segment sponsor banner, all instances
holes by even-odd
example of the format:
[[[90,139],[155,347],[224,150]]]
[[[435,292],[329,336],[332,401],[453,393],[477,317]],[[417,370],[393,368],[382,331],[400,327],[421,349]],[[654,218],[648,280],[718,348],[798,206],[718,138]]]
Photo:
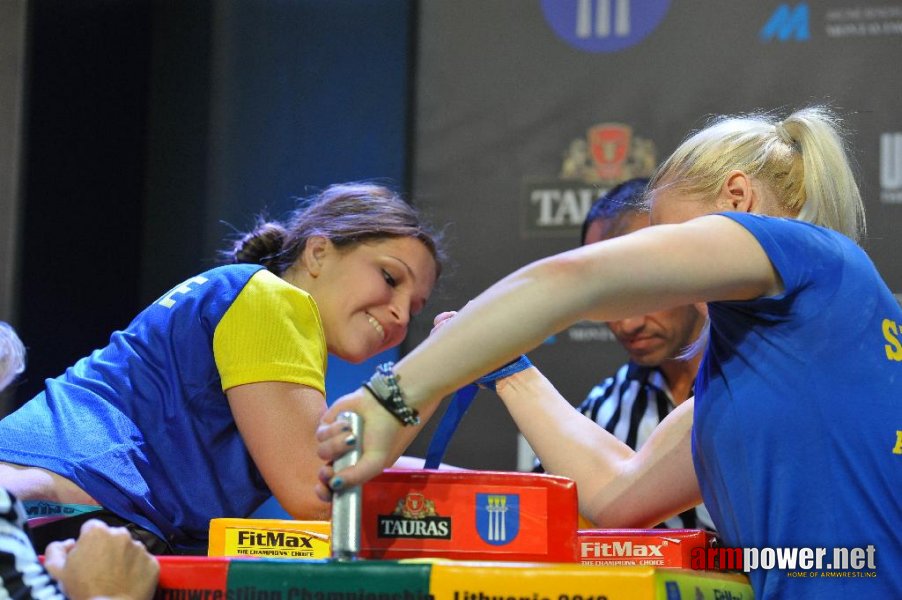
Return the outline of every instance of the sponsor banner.
[[[655,571],[655,586],[654,595],[648,598],[672,600],[754,600],[753,591],[746,578],[738,574],[720,573],[709,571],[703,573],[698,571],[665,569]]]
[[[433,557],[510,560],[574,561],[576,549],[577,503],[575,484],[569,479],[541,474],[429,471],[388,471],[363,486],[361,556],[370,558]]]
[[[635,566],[639,565],[681,568],[693,568],[692,559],[696,551],[704,551],[715,544],[716,538],[711,532],[691,529],[591,529],[578,531],[578,540],[580,561],[585,565]]]
[[[428,600],[430,596],[430,564],[401,564],[393,562],[371,561],[281,561],[269,559],[233,560],[228,579],[228,589],[232,596],[229,600],[372,600],[376,598],[387,600]]]
[[[193,600],[197,599],[214,600],[227,600],[227,583],[230,560],[225,558],[159,556],[157,558],[160,568],[158,586],[155,596],[156,600]]]
[[[430,568],[429,564],[401,564],[389,562],[343,562],[327,560],[294,561],[260,558],[191,557],[159,556],[160,578],[155,600],[372,600],[372,594],[379,594],[380,600],[429,600]]]
[[[807,42],[815,36],[839,40],[845,39],[878,38],[902,36],[902,5],[885,3],[881,6],[872,6],[866,7],[858,5],[838,6],[825,9],[815,3],[798,2],[796,3],[782,3],[773,10],[759,31],[759,37],[762,42]]]
[[[574,564],[520,563],[432,560],[334,562],[329,560],[294,561],[258,558],[185,557],[159,556],[160,578],[155,600],[492,600],[515,598],[535,600],[630,600],[690,598],[696,600],[713,599],[752,600],[751,589],[744,575],[641,567],[597,567]]]
[[[514,598],[538,600],[632,600],[690,598],[694,600],[715,599],[752,600],[752,589],[743,575],[665,569],[661,570],[650,567],[597,567],[581,565],[522,563],[478,563],[437,561],[432,568],[430,591],[435,600],[493,600]]]
[[[319,558],[327,558],[331,556],[330,540],[331,530],[331,523],[327,521],[300,521],[276,519],[254,519],[221,518],[210,521],[208,556],[249,556],[302,559]]]

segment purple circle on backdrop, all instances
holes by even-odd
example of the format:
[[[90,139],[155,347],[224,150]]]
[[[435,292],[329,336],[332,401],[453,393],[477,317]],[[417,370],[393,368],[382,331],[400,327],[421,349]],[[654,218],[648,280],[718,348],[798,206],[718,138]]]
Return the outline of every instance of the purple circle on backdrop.
[[[541,6],[546,20],[557,35],[571,46],[577,49],[588,52],[616,52],[637,44],[647,37],[662,21],[670,6],[670,0],[541,0]]]

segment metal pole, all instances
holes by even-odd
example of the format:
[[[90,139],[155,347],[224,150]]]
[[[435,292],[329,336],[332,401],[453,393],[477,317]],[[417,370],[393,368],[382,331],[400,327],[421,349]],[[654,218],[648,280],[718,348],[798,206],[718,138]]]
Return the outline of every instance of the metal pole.
[[[362,493],[361,486],[354,486],[334,493],[332,507],[332,531],[331,546],[333,559],[345,561],[356,559],[360,551],[361,531],[361,509]],[[350,425],[350,435],[356,436],[357,442],[354,449],[335,461],[333,466],[336,472],[354,465],[359,460],[362,450],[363,423],[361,417],[355,413],[349,412],[344,412],[339,415],[338,420],[345,421]]]

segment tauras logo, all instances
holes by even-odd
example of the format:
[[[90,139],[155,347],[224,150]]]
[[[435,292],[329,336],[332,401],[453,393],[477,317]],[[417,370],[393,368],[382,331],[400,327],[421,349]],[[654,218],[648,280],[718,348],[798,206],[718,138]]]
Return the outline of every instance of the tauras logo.
[[[635,544],[631,541],[615,542],[583,542],[581,546],[582,558],[600,558],[615,557],[619,558],[630,557],[663,557],[661,549],[667,543],[665,542],[659,545],[651,544]]]
[[[531,190],[529,199],[531,204],[532,222],[535,226],[544,228],[559,227],[576,227],[580,226],[598,193],[598,189],[591,187],[577,187],[569,188],[561,186],[536,188]]]
[[[305,536],[276,531],[270,531],[262,532],[250,530],[238,530],[238,544],[244,546],[271,546],[299,548],[312,548],[311,541],[314,538]]]
[[[378,520],[378,538],[421,538],[451,539],[451,519],[446,517],[428,517],[421,519],[410,519],[399,517],[379,515]]]
[[[405,497],[398,500],[392,515],[379,515],[377,521],[378,528],[377,535],[381,538],[418,538],[451,539],[451,519],[447,517],[441,517],[436,514],[434,501],[425,498],[423,494],[418,492],[410,492]]]

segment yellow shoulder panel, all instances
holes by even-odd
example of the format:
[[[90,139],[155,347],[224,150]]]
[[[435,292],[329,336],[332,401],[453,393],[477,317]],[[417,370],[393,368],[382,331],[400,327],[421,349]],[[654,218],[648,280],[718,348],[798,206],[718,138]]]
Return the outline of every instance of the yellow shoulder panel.
[[[213,342],[215,360],[222,382],[223,391],[241,384],[269,381],[290,382],[309,386],[325,393],[326,345],[318,308],[310,295],[268,271],[262,269],[252,277],[238,295],[217,326]]]

